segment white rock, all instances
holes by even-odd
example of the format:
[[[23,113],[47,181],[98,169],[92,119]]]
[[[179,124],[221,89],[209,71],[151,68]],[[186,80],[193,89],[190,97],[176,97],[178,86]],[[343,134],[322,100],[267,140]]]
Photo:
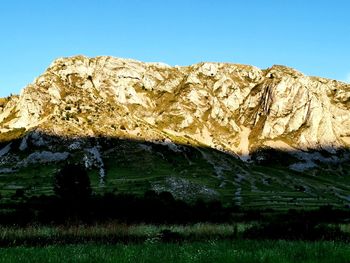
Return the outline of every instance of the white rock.
[[[36,164],[40,163],[44,164],[47,163],[58,162],[66,160],[69,156],[69,152],[55,152],[44,151],[40,152],[35,152],[31,154],[17,165],[18,167],[27,166],[31,164]]]
[[[11,149],[11,147],[12,143],[7,144],[4,148],[3,147],[0,151],[0,157],[1,157],[7,154]]]
[[[58,135],[91,136],[98,134],[114,137],[141,138],[149,141],[166,139],[164,131],[168,130],[172,134],[179,134],[179,141],[195,141],[205,145],[235,154],[248,156],[251,147],[260,147],[267,141],[282,141],[294,150],[322,149],[333,152],[337,149],[350,146],[350,85],[322,78],[308,77],[293,69],[282,66],[274,66],[265,70],[245,65],[217,63],[202,63],[186,67],[171,67],[167,65],[152,63],[143,63],[135,60],[106,57],[89,58],[80,56],[56,60],[35,82],[24,89],[19,96],[14,96],[1,107],[0,116],[0,133],[11,132],[18,128],[37,129],[46,133]],[[34,145],[46,145],[42,138],[34,138]],[[246,127],[250,132],[248,137],[240,127]],[[245,143],[249,148],[241,146],[243,136]]]

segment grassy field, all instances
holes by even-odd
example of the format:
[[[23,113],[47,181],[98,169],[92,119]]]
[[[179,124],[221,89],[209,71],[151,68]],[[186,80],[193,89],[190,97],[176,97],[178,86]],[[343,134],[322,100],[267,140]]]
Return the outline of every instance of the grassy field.
[[[224,153],[210,149],[188,148],[187,152],[180,153],[169,150],[168,147],[155,144],[146,143],[142,145],[136,142],[124,142],[112,147],[105,146],[102,156],[106,173],[105,184],[101,185],[97,167],[89,171],[93,192],[99,194],[108,192],[119,193],[128,193],[142,196],[146,191],[152,189],[171,192],[176,199],[182,199],[186,201],[192,201],[198,198],[207,199],[219,199],[224,204],[235,204],[247,209],[263,209],[267,207],[278,210],[297,209],[312,209],[327,205],[332,205],[338,208],[343,208],[349,205],[350,183],[349,164],[343,164],[342,168],[326,166],[321,169],[307,171],[300,173],[274,163],[268,166],[254,165],[248,165]],[[7,173],[0,174],[0,203],[18,202],[14,195],[18,189],[24,189],[26,197],[53,194],[52,187],[53,176],[63,163],[45,165],[33,164],[20,168],[13,173]],[[84,152],[78,151],[72,154],[74,160],[79,160],[83,158]],[[10,166],[0,164],[0,168],[9,168]],[[24,157],[24,153],[19,154]]]
[[[88,244],[82,245],[56,245],[44,247],[24,247],[0,248],[0,262],[113,262],[128,262],[132,263],[136,262],[163,263],[180,262],[184,263],[227,262],[269,262],[288,263],[286,262],[311,263],[335,262],[343,263],[350,262],[350,248],[349,244],[322,241],[318,242],[308,242],[296,241],[292,242],[282,241],[257,241],[238,240],[234,241],[217,241],[186,243],[178,244],[168,243],[164,243],[101,245]]]
[[[0,227],[0,247],[59,245],[92,243],[99,244],[136,243],[141,243],[182,242],[196,242],[225,240],[256,239],[264,239],[264,232],[261,232],[261,227],[257,229],[257,224],[251,223],[223,224],[219,224],[201,223],[185,225],[153,225],[139,224],[129,225],[110,222],[110,223],[94,225],[75,225],[39,226],[33,225],[24,227],[6,226]],[[304,236],[304,240],[327,240],[349,242],[350,224],[345,224],[337,225],[333,224],[329,224],[323,230],[324,234],[315,238],[317,239],[306,239],[309,237],[313,238],[316,236],[309,235]],[[304,235],[295,236],[295,231],[301,231],[296,228],[292,234],[285,233],[278,236],[269,236],[270,240],[301,240]],[[334,232],[335,226],[339,227],[340,232]],[[305,230],[300,230],[305,234]],[[281,228],[280,232],[285,231]]]
[[[131,242],[152,242],[161,242],[164,238],[163,231],[168,231],[175,240],[197,241],[210,240],[220,240],[237,238],[251,224],[238,224],[234,225],[226,224],[218,224],[200,223],[192,225],[147,225],[143,224],[129,225],[111,222],[111,223],[95,225],[48,226],[7,227],[0,227],[0,246],[38,245],[47,244],[67,244],[91,242],[102,243]]]

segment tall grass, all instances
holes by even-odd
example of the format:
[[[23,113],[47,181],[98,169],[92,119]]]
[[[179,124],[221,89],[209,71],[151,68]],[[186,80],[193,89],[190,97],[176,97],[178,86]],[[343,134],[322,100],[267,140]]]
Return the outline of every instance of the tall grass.
[[[328,240],[349,241],[350,229],[348,224],[344,224],[340,225],[339,232],[332,232],[333,228],[338,225],[330,225],[321,229],[320,238],[309,239],[307,235],[303,238],[292,238],[291,233],[283,234],[284,229],[277,230],[271,226],[257,225],[253,225],[249,223],[231,224],[221,224],[199,223],[191,225],[148,225],[144,224],[130,225],[115,222],[105,223],[106,224],[90,225],[34,226],[20,227],[0,227],[0,247],[19,246],[23,245],[30,246],[44,246],[58,244],[79,244],[89,242],[89,243],[104,244],[129,243],[139,243],[186,242],[228,240],[249,239],[283,239]],[[328,235],[331,238],[321,238]],[[318,233],[320,229],[317,228]],[[282,232],[276,234],[278,231]]]
[[[328,262],[349,262],[350,256],[350,248],[347,244],[323,241],[315,242],[291,241],[260,241],[237,240],[233,241],[219,241],[197,242],[177,244],[172,243],[138,244],[97,245],[91,244],[83,245],[61,246],[57,245],[44,247],[26,247],[0,248],[0,263],[5,262],[117,262],[165,263],[180,262],[186,263],[227,262],[270,262],[287,263],[296,262],[300,263],[309,262],[321,263]]]
[[[143,224],[133,225],[129,225],[112,222],[107,224],[91,225],[50,226],[5,227],[0,227],[0,246],[37,245],[58,244],[67,244],[89,242],[106,243],[129,242],[154,242],[163,241],[164,235],[174,234],[170,237],[182,241],[186,240],[191,241],[227,239],[236,238],[244,230],[247,225],[242,224],[236,225],[200,223],[192,225],[147,225]]]

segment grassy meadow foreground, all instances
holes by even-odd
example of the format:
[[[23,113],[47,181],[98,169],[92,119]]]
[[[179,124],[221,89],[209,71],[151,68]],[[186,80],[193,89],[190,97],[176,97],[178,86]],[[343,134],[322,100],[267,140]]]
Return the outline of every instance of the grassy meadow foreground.
[[[348,224],[336,225],[325,225],[321,231],[331,232],[338,228],[343,234],[335,233],[331,240],[325,240],[328,236],[313,241],[296,239],[292,236],[285,236],[287,240],[258,237],[250,237],[252,229],[256,229],[258,225],[253,223],[227,224],[219,224],[199,223],[191,225],[146,225],[142,224],[134,225],[112,223],[90,226],[85,225],[54,226],[0,227],[0,262],[150,262],[154,263],[161,262],[274,262],[350,262],[350,253],[349,238],[350,228]],[[263,233],[258,231],[258,236]],[[260,230],[264,229],[260,224]]]
[[[317,263],[328,262],[349,262],[350,258],[350,245],[342,243],[323,241],[312,242],[296,241],[261,241],[237,240],[235,241],[216,241],[185,243],[178,244],[174,243],[119,244],[113,245],[98,245],[94,244],[74,245],[55,245],[43,247],[18,247],[4,248],[0,249],[0,262],[148,262],[152,263],[175,262],[257,262],[301,262],[313,262]]]

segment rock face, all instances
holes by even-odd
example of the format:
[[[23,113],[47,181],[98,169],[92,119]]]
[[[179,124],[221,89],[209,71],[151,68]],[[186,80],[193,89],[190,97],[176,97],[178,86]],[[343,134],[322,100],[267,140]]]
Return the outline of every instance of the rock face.
[[[144,63],[134,60],[105,57],[90,58],[79,56],[68,58],[62,58],[53,62],[44,74],[23,90],[20,95],[0,100],[0,132],[2,140],[6,140],[6,135],[18,130],[27,131],[34,130],[61,136],[106,136],[154,141],[160,141],[207,146],[238,155],[246,161],[253,150],[266,146],[289,151],[324,150],[330,152],[350,146],[350,85],[333,80],[306,76],[296,70],[282,66],[273,66],[265,70],[245,65],[217,63],[201,63],[186,67],[173,67],[158,63]]]

